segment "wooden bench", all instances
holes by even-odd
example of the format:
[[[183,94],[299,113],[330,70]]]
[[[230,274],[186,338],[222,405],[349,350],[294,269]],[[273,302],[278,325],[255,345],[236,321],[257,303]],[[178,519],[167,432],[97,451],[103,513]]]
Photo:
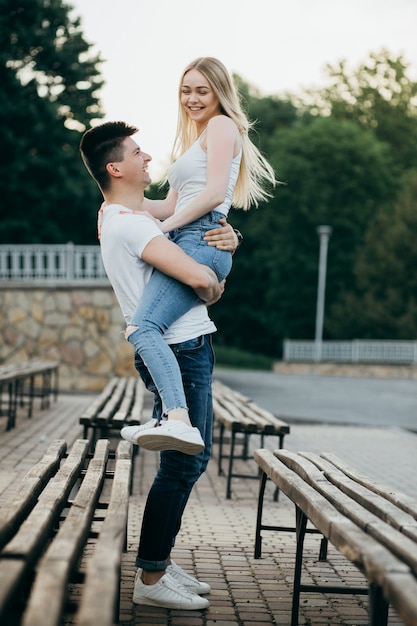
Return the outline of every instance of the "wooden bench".
[[[101,392],[85,410],[78,421],[83,427],[83,437],[90,440],[93,446],[97,438],[108,437],[120,430],[123,426],[140,424],[143,419],[145,392],[145,385],[139,377],[113,377]]]
[[[289,530],[279,526],[263,526],[262,516],[265,488],[267,477],[295,504],[297,546],[296,550],[291,625],[297,626],[301,592],[368,594],[369,612],[369,623],[373,626],[386,626],[388,619],[388,610],[390,603],[408,626],[417,626],[417,501],[377,482],[368,478],[332,454],[295,453],[284,450],[273,450],[259,449],[254,451],[254,457],[260,468],[260,481],[255,542],[255,558],[261,558],[261,531],[266,530]],[[363,587],[355,587],[301,584],[304,540],[308,521],[316,530],[365,575],[367,582]]]
[[[41,460],[28,472],[14,495],[0,510],[0,623],[8,623],[11,618],[22,626],[59,626],[66,615],[72,623],[84,626],[111,626],[118,621],[122,553],[126,548],[128,507],[132,460],[132,445],[126,441],[120,441],[114,458],[109,453],[109,441],[103,440],[97,441],[93,457],[89,453],[89,441],[77,439],[67,456],[65,441],[57,440],[51,444]]]
[[[220,426],[218,457],[218,475],[223,474],[222,463],[223,459],[228,459],[226,498],[231,499],[231,484],[232,478],[244,478],[257,479],[259,474],[242,474],[233,471],[234,461],[238,459],[253,460],[253,456],[249,454],[249,439],[251,435],[260,435],[260,443],[262,447],[266,436],[277,436],[280,449],[282,448],[285,435],[291,431],[289,425],[271,413],[258,406],[250,399],[220,382],[216,379],[213,383],[213,399],[214,419]],[[225,431],[230,431],[230,447],[228,452],[224,452],[225,436]],[[236,450],[236,444],[241,444],[240,455]]]
[[[39,397],[41,401],[40,404],[41,409],[49,408],[51,397],[56,401],[58,396],[59,384],[59,361],[50,361],[32,360],[27,362],[16,364],[9,364],[0,367],[0,415],[3,414],[2,402],[4,388],[8,396],[7,409],[7,431],[15,426],[16,415],[18,406],[22,407],[27,405],[27,417],[32,417],[33,412],[34,398]]]

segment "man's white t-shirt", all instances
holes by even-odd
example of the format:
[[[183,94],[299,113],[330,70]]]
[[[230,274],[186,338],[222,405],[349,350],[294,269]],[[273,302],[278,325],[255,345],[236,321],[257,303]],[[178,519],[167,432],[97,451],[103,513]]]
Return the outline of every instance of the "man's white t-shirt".
[[[147,217],[136,213],[120,205],[113,204],[103,208],[100,239],[101,252],[105,270],[113,288],[127,324],[129,324],[133,314],[139,303],[146,285],[154,268],[141,259],[145,246],[155,237],[164,235],[153,221]],[[196,305],[167,329],[163,338],[170,344],[178,343],[189,340],[204,334],[208,334],[216,331],[216,327],[208,315],[207,307],[202,303]]]

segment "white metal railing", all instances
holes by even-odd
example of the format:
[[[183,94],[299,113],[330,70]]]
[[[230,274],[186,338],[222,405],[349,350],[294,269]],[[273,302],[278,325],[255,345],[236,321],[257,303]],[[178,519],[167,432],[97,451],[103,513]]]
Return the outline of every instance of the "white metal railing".
[[[0,281],[48,281],[52,282],[82,281],[86,280],[103,282],[108,280],[103,266],[99,245],[75,245],[71,243],[65,244],[35,244],[29,245],[21,244],[17,245],[9,244],[0,245]]]
[[[284,340],[284,361],[291,362],[304,362],[319,361],[354,363],[378,363],[417,364],[417,341],[385,340],[323,341],[319,342],[309,341]]]

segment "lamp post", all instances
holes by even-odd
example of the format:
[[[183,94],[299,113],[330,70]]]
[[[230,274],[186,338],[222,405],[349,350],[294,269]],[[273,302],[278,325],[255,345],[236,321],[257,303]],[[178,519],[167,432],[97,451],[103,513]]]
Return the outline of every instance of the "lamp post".
[[[320,252],[319,261],[318,282],[317,297],[316,314],[315,337],[315,360],[321,362],[324,310],[326,279],[327,259],[328,242],[332,231],[331,227],[327,225],[322,225],[316,228],[320,241]]]

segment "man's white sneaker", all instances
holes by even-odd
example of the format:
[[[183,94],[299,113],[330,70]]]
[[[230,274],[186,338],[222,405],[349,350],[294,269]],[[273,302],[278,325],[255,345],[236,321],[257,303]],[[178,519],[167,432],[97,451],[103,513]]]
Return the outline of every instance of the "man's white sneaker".
[[[166,572],[173,578],[189,590],[194,593],[200,594],[202,595],[210,593],[211,589],[209,584],[200,581],[196,578],[182,569],[182,568],[173,561],[167,566]]]
[[[170,609],[193,610],[199,610],[208,608],[210,602],[205,598],[203,598],[187,589],[166,572],[155,585],[145,585],[141,579],[142,570],[138,570],[136,576],[133,597],[133,602],[136,604],[161,607]]]
[[[205,446],[199,430],[195,427],[190,426],[179,420],[165,420],[163,424],[155,428],[144,429],[135,433],[134,438],[138,445],[146,449],[155,451],[168,450],[175,450],[190,455],[195,455],[203,451]],[[122,437],[124,428],[122,431]]]
[[[158,426],[158,419],[150,419],[150,420],[141,425],[126,426],[121,429],[120,433],[122,437],[134,445],[138,445],[136,436],[145,430],[154,429]]]

